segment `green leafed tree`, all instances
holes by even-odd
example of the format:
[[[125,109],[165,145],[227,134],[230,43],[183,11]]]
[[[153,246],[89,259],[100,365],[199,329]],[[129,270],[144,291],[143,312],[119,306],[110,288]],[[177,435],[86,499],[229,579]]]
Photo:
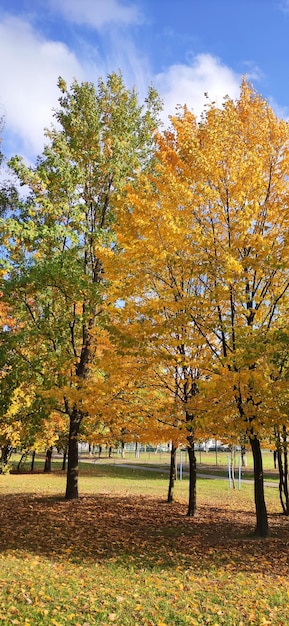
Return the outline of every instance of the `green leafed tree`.
[[[154,89],[150,88],[144,105],[139,105],[136,91],[127,89],[120,74],[113,73],[96,84],[74,82],[69,89],[63,80],[59,79],[60,96],[59,107],[55,113],[56,124],[47,132],[48,144],[34,168],[28,168],[18,156],[11,160],[11,166],[22,184],[28,186],[29,195],[5,223],[9,269],[6,276],[4,296],[12,301],[21,330],[22,343],[18,350],[24,360],[28,359],[42,381],[43,398],[53,399],[55,408],[67,415],[69,423],[69,442],[66,499],[78,498],[78,436],[83,418],[97,412],[98,394],[98,382],[104,375],[97,345],[106,341],[106,328],[109,318],[109,285],[103,272],[103,257],[119,252],[114,233],[114,198],[121,195],[123,185],[129,178],[132,182],[137,172],[151,166],[154,152],[154,136],[161,104]],[[93,395],[87,391],[94,385],[94,407],[85,400]]]

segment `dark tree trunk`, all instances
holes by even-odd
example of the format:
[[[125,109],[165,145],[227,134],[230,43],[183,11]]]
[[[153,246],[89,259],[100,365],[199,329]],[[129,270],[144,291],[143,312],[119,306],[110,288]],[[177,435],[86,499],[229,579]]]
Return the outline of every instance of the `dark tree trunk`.
[[[277,449],[276,453],[278,465],[279,475],[279,492],[280,500],[283,512],[287,517],[289,514],[289,505],[288,482],[288,461],[287,440],[287,436],[286,427],[283,427],[282,439],[279,432],[276,432],[276,441]]]
[[[17,471],[20,471],[21,467],[21,466],[24,462],[27,456],[27,453],[25,452],[23,452],[17,466]]]
[[[7,464],[12,452],[12,446],[8,445],[6,445],[1,448],[1,463],[3,466]]]
[[[66,467],[67,451],[67,447],[66,447],[63,452],[62,469],[62,471],[65,471]]]
[[[108,455],[110,459],[112,456],[112,446],[109,446],[109,448]]]
[[[189,465],[189,500],[187,516],[192,517],[195,515],[196,509],[196,460],[194,444],[194,438],[192,434],[187,437],[188,444],[187,451],[188,449]]]
[[[69,500],[76,499],[78,498],[78,438],[80,425],[81,421],[81,417],[76,409],[74,409],[70,416],[69,444],[68,442],[68,463],[67,474],[66,491],[65,498]]]
[[[251,435],[250,440],[254,463],[254,495],[255,499],[256,521],[255,535],[258,537],[265,538],[269,536],[269,531],[267,511],[265,502],[264,491],[264,482],[263,471],[262,456],[259,439]]]
[[[51,447],[47,449],[46,454],[45,462],[44,467],[44,472],[46,473],[50,473],[52,468],[51,466],[52,460],[52,447]]]
[[[235,447],[233,444],[230,449],[230,466],[232,485],[233,489],[237,488],[236,487],[235,480]]]
[[[284,465],[284,493],[286,504],[286,515],[288,515],[289,513],[289,505],[288,484],[288,459],[287,438],[287,433],[286,428],[287,427],[283,426],[283,443]]]
[[[247,467],[246,449],[246,447],[245,445],[241,445],[241,463],[242,467]]]
[[[170,471],[169,480],[168,495],[167,502],[170,503],[174,501],[174,498],[173,493],[176,476],[176,453],[177,449],[174,445],[174,443],[172,443],[170,459]]]
[[[36,453],[34,449],[32,452],[31,461],[31,465],[30,470],[32,473],[34,469],[35,457]]]

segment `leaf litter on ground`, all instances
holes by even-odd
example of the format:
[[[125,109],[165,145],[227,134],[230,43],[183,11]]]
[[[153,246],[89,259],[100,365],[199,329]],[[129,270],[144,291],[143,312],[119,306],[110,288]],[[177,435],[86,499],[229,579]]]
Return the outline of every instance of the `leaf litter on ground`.
[[[151,626],[223,624],[227,626],[270,625],[288,625],[289,583],[288,579],[289,543],[289,521],[274,509],[270,516],[271,537],[265,540],[253,538],[254,512],[239,501],[237,493],[228,498],[221,494],[210,503],[210,498],[201,497],[195,519],[186,517],[186,502],[180,501],[169,505],[157,495],[111,493],[107,492],[83,495],[76,501],[65,501],[59,494],[7,493],[1,496],[0,521],[1,552],[0,581],[0,623],[4,626],[12,625],[31,626],[38,624],[60,626],[91,626],[95,624],[140,625]]]

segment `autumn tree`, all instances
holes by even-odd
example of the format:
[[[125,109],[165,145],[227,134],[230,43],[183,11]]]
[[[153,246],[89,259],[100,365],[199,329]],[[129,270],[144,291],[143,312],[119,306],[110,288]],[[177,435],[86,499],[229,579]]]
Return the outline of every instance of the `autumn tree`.
[[[220,110],[215,104],[209,105],[198,129],[197,142],[187,134],[186,114],[177,121],[177,130],[183,135],[183,175],[191,189],[193,214],[197,217],[201,233],[199,250],[204,270],[205,289],[200,302],[200,311],[192,306],[190,314],[211,352],[211,377],[203,389],[207,388],[207,400],[216,419],[227,419],[227,428],[240,433],[245,432],[249,438],[254,460],[256,523],[256,535],[264,537],[268,535],[268,524],[264,493],[262,460],[260,441],[268,427],[273,427],[278,406],[274,399],[268,349],[272,330],[280,321],[280,306],[286,297],[289,285],[288,262],[288,147],[289,131],[287,123],[277,118],[268,104],[244,80],[238,101],[227,98]]]
[[[127,185],[125,197],[118,206],[118,219],[115,227],[118,239],[123,251],[116,260],[107,258],[105,262],[105,271],[112,281],[115,301],[122,297],[123,305],[118,311],[119,330],[127,342],[127,350],[133,350],[146,365],[146,388],[157,390],[159,397],[158,410],[154,424],[158,423],[160,434],[164,428],[176,445],[187,445],[190,469],[188,516],[193,516],[196,509],[196,459],[194,445],[196,430],[195,416],[190,407],[190,399],[197,394],[200,368],[206,358],[207,347],[194,322],[188,314],[188,308],[194,301],[197,308],[200,295],[204,290],[200,275],[197,242],[199,237],[197,220],[192,216],[190,190],[185,188],[179,175],[178,139],[171,130],[158,137],[157,162],[152,172],[141,172],[133,185]],[[116,275],[122,276],[122,282],[116,283]],[[153,424],[149,420],[145,425],[149,430]],[[173,484],[173,465],[170,478]]]
[[[139,169],[150,166],[153,148],[153,139],[160,103],[154,89],[150,89],[144,106],[139,105],[136,92],[126,89],[120,74],[110,74],[105,81],[100,79],[96,87],[92,84],[74,82],[70,89],[59,79],[60,96],[58,109],[55,113],[56,125],[46,132],[49,142],[35,167],[29,168],[18,158],[12,159],[11,166],[22,184],[28,186],[31,194],[16,210],[6,224],[10,265],[5,284],[5,297],[13,300],[15,311],[23,329],[25,344],[33,354],[33,366],[43,381],[43,393],[54,399],[54,408],[65,413],[69,419],[69,444],[66,498],[70,499],[78,497],[78,436],[82,420],[89,415],[89,409],[84,401],[89,389],[93,384],[95,401],[93,411],[97,413],[98,381],[102,377],[101,364],[95,366],[97,346],[105,334],[109,315],[108,285],[103,270],[102,255],[117,253],[113,229],[114,220],[113,199],[128,178],[132,180]],[[20,346],[20,354],[25,358]]]
[[[239,437],[245,433],[249,438],[254,460],[256,535],[268,536],[268,524],[264,493],[262,459],[260,441],[278,418],[278,407],[272,386],[271,365],[267,357],[272,330],[279,324],[282,304],[288,292],[288,124],[276,117],[268,104],[244,80],[238,101],[226,98],[221,109],[213,103],[208,105],[199,124],[188,108],[180,109],[172,119],[172,127],[158,139],[158,169],[156,175],[140,174],[138,188],[128,188],[126,205],[120,213],[123,233],[131,232],[129,237],[124,236],[125,253],[120,261],[129,260],[127,278],[131,285],[134,316],[142,315],[143,300],[160,316],[166,311],[174,311],[175,336],[167,334],[167,366],[173,346],[179,351],[181,368],[198,368],[197,393],[193,393],[196,383],[192,379],[186,395],[186,376],[183,387],[187,414],[194,417],[194,424],[210,424],[214,433]],[[153,321],[147,336],[160,337]],[[200,347],[205,359],[198,358]]]

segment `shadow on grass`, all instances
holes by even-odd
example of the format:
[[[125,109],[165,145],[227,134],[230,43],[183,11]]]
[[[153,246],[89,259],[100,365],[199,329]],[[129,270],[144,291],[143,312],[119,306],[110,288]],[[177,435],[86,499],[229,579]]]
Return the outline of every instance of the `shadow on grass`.
[[[203,572],[214,567],[223,567],[229,570],[264,572],[266,567],[280,575],[288,573],[289,524],[287,519],[281,516],[270,518],[271,536],[268,540],[254,540],[249,537],[254,527],[254,516],[241,510],[225,511],[211,507],[201,507],[194,518],[186,518],[186,506],[178,503],[168,504],[163,501],[142,496],[121,496],[105,494],[94,496],[84,496],[75,501],[66,501],[58,496],[44,497],[31,494],[2,496],[0,500],[0,526],[1,551],[26,551],[54,560],[67,560],[73,562],[92,561],[102,563],[108,560],[139,569],[156,568],[194,567],[196,571]]]
[[[136,466],[132,463],[115,464],[111,463],[106,464],[101,462],[101,464],[80,462],[79,466],[81,475],[96,475],[100,477],[117,477],[130,480],[133,478],[137,478],[139,480],[159,480],[163,478],[167,479],[169,472],[169,467],[164,468],[153,466],[147,466],[144,468]]]
[[[153,466],[144,468],[135,466],[129,463],[125,464],[103,463],[99,464],[92,462],[90,463],[84,462],[79,463],[80,476],[117,477],[124,479],[130,480],[133,478],[140,480],[159,480],[163,478],[167,479],[169,472],[169,467],[159,467]],[[10,473],[14,475],[31,475],[44,474],[43,469],[35,468],[32,472],[28,466],[24,466],[18,470],[14,467]],[[58,467],[55,463],[52,467],[50,474],[55,474],[61,476],[66,476],[65,471],[62,470],[59,462]],[[187,476],[183,475],[185,479]]]

